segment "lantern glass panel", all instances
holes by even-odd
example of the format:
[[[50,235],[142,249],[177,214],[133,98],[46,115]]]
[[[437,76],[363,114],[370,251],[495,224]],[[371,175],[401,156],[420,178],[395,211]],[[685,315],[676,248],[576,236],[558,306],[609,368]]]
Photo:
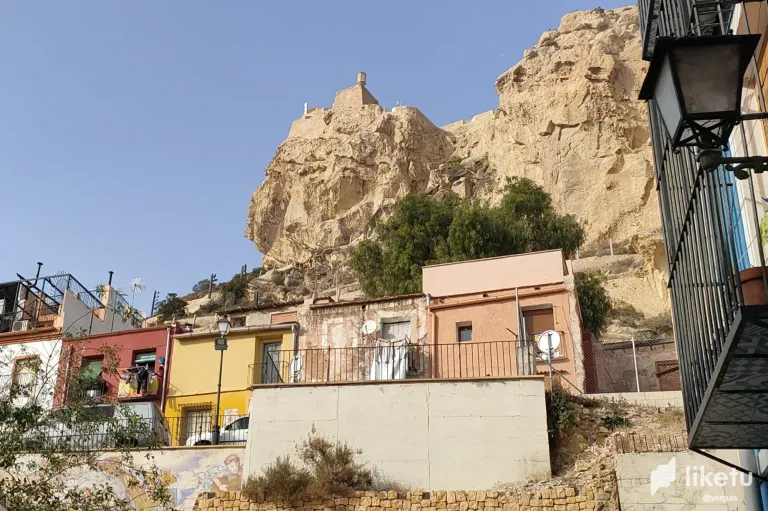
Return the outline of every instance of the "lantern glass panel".
[[[737,115],[740,107],[738,103],[742,84],[742,75],[740,67],[740,46],[736,44],[721,44],[716,45],[682,46],[674,49],[673,54],[686,115],[703,115],[727,112]]]
[[[654,90],[654,98],[657,104],[669,136],[674,139],[680,126],[682,119],[681,105],[678,96],[673,77],[669,55],[667,55],[662,64]]]

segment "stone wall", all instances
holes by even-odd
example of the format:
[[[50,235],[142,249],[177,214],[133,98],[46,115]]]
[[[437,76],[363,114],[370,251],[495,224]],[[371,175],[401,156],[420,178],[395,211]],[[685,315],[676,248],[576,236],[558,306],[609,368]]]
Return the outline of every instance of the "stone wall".
[[[296,503],[276,502],[265,502],[262,498],[252,503],[244,493],[232,492],[221,494],[204,494],[199,497],[193,510],[230,511],[284,511],[292,510],[315,511],[383,511],[388,510],[419,511],[570,511],[616,509],[612,504],[599,498],[605,494],[591,488],[583,489],[567,486],[561,486],[555,488],[536,491],[512,490],[502,492],[496,491],[443,491],[423,492],[419,491],[401,492],[392,491],[370,492],[356,492],[350,496],[324,499],[306,499]]]

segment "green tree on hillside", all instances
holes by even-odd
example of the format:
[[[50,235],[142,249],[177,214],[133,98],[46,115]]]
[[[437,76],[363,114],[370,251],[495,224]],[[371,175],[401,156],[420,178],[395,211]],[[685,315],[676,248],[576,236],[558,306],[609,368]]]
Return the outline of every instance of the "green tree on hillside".
[[[605,279],[601,273],[597,272],[589,273],[575,273],[575,279],[576,289],[579,300],[584,329],[598,338],[600,337],[608,323],[608,315],[611,310],[611,302],[607,292],[604,287],[603,283]]]
[[[583,229],[572,216],[556,214],[549,196],[542,188],[526,178],[514,178],[507,181],[500,206],[490,206],[478,200],[460,200],[454,196],[435,199],[424,194],[408,195],[398,202],[390,218],[379,227],[378,238],[361,242],[351,256],[351,265],[366,296],[381,296],[417,292],[421,290],[421,267],[430,264],[499,256],[542,250],[561,248],[568,258],[581,244],[584,236]]]
[[[163,322],[178,317],[178,318],[186,316],[188,303],[183,299],[179,297],[176,293],[168,293],[165,299],[161,300],[158,304],[156,309],[156,313],[160,322]]]

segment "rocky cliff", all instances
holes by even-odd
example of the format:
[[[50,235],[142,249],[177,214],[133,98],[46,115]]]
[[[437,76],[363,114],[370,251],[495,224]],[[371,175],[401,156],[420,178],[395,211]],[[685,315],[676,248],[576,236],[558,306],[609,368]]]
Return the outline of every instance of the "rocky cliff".
[[[356,85],[338,93],[331,109],[312,109],[294,123],[288,136],[267,168],[265,181],[252,195],[245,236],[254,241],[268,267],[312,263],[312,258],[334,254],[342,259],[350,247],[367,234],[372,218],[385,217],[398,199],[412,192],[438,193],[449,189],[461,195],[497,200],[506,176],[527,176],[544,186],[561,212],[573,214],[586,226],[586,249],[606,249],[609,238],[615,245],[646,256],[644,266],[634,271],[634,276],[663,291],[664,263],[657,258],[660,222],[653,178],[651,145],[644,104],[635,99],[646,67],[641,58],[637,10],[632,8],[575,12],[564,16],[558,29],[544,33],[537,45],[525,52],[522,60],[496,79],[499,108],[439,129],[415,107],[397,107],[389,111],[380,106],[366,87],[364,74]]]

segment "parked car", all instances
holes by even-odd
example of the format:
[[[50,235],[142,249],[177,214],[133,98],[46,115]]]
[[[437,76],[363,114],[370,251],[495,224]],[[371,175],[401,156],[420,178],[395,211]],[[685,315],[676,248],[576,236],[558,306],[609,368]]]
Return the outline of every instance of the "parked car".
[[[234,443],[244,443],[247,441],[249,424],[249,417],[245,416],[240,418],[220,429],[219,440],[219,444]],[[186,439],[186,446],[213,445],[213,431],[206,431],[193,434]]]

